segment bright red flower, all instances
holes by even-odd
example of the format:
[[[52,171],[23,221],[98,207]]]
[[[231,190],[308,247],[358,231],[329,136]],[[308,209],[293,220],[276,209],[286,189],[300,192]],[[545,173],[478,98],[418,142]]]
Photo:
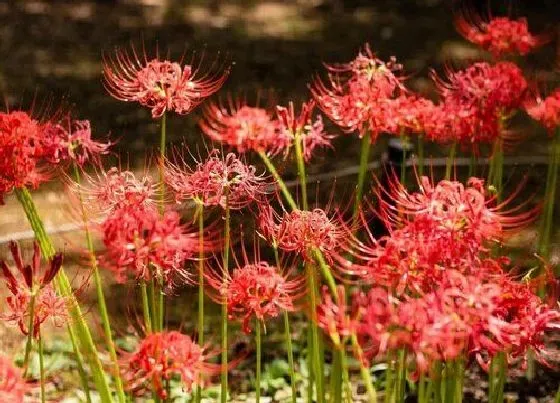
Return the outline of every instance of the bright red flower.
[[[158,191],[158,186],[149,175],[145,174],[137,178],[133,172],[129,171],[123,171],[116,167],[112,167],[107,171],[100,167],[95,177],[85,174],[85,179],[82,184],[73,183],[72,186],[76,191],[80,193],[85,206],[94,212],[109,213],[117,209],[128,207],[142,210],[146,208],[150,208],[155,205]]]
[[[392,105],[389,101],[405,91],[402,80],[397,74],[403,67],[392,58],[387,64],[377,58],[367,45],[351,63],[326,66],[329,71],[329,79],[327,83],[318,78],[311,86],[311,91],[315,100],[324,113],[335,123],[348,132],[358,131],[361,137],[367,131],[372,132],[372,142],[376,139],[378,132],[392,131],[386,127],[386,117],[393,112]]]
[[[461,14],[455,20],[455,24],[458,32],[468,40],[473,43],[492,53],[496,57],[513,54],[521,55],[525,55],[539,47],[548,41],[547,37],[543,35],[535,35],[530,33],[527,20],[524,18],[519,18],[515,20],[505,17],[485,18],[470,12],[468,16]]]
[[[204,110],[204,116],[199,125],[204,133],[213,140],[234,147],[240,154],[249,151],[264,152],[271,155],[275,155],[290,147],[291,140],[284,132],[280,130],[279,123],[265,108],[247,106],[244,102],[234,103],[230,101],[228,107],[214,103],[209,104]]]
[[[168,185],[175,195],[177,202],[192,200],[205,206],[220,206],[225,209],[227,203],[230,209],[241,209],[258,200],[266,193],[266,183],[264,177],[256,174],[256,168],[252,165],[247,165],[233,153],[228,153],[224,159],[218,150],[213,150],[205,161],[197,163],[195,169],[191,168],[183,161],[177,164],[166,162],[165,180]]]
[[[110,95],[119,100],[137,102],[150,109],[154,118],[160,117],[167,111],[174,111],[179,114],[185,114],[189,113],[206,98],[220,89],[229,74],[229,68],[222,70],[215,62],[206,73],[200,72],[201,65],[196,66],[192,64],[182,65],[178,63],[165,60],[159,60],[159,56],[149,61],[146,54],[139,56],[134,48],[130,51],[117,51],[114,58],[107,58],[104,62],[104,84]]]
[[[558,88],[544,99],[540,97],[536,97],[536,99],[529,99],[525,104],[525,110],[530,116],[544,126],[551,135],[560,125],[560,88]]]
[[[313,122],[312,116],[315,105],[314,101],[303,102],[300,115],[296,117],[293,102],[290,102],[288,108],[277,105],[277,112],[279,121],[281,124],[280,134],[290,139],[288,145],[292,145],[296,139],[301,140],[303,156],[306,162],[310,160],[313,152],[316,147],[331,147],[331,140],[334,136],[330,135],[325,132],[322,118],[319,114]],[[285,152],[287,155],[288,146],[284,146]]]
[[[206,348],[198,345],[188,336],[175,331],[151,333],[139,344],[134,353],[125,355],[120,361],[128,389],[138,393],[153,388],[159,397],[163,399],[167,399],[166,382],[176,376],[180,377],[182,384],[187,391],[191,391],[194,386],[203,386],[205,379],[220,373],[220,365],[208,363],[208,360],[216,354],[206,352]]]
[[[197,252],[199,246],[198,235],[196,231],[189,232],[188,228],[181,224],[179,215],[173,211],[167,211],[162,215],[153,207],[141,209],[137,207],[122,207],[111,212],[101,225],[103,240],[106,250],[103,256],[103,260],[106,266],[114,272],[118,281],[123,281],[130,277],[139,280],[161,279],[167,288],[171,288],[177,283],[182,284],[190,280],[189,273],[184,269],[185,262]]]
[[[2,315],[5,320],[18,325],[24,334],[28,334],[28,329],[31,311],[30,304],[33,294],[35,298],[33,313],[33,336],[37,338],[40,331],[40,327],[47,319],[51,319],[58,326],[62,326],[67,317],[66,302],[64,298],[57,296],[51,285],[52,281],[62,266],[62,254],[57,254],[48,262],[48,266],[43,272],[41,278],[37,278],[41,269],[41,255],[38,243],[34,242],[34,254],[31,264],[24,265],[18,245],[12,241],[10,247],[15,265],[23,281],[17,279],[4,260],[0,260],[0,268],[10,294],[5,300],[10,312]]]
[[[210,271],[207,275],[208,283],[219,294],[213,297],[219,303],[226,303],[229,318],[242,320],[242,328],[245,333],[251,333],[251,319],[255,318],[264,324],[267,319],[276,317],[283,311],[295,311],[294,301],[303,294],[304,280],[303,276],[291,276],[291,272],[282,273],[277,267],[271,266],[262,260],[255,263],[248,263],[234,269],[231,275],[223,269],[219,272]]]
[[[28,389],[22,376],[21,371],[12,364],[11,360],[3,356],[0,356],[0,400],[5,402],[18,403],[24,403],[24,397]]]
[[[258,217],[260,231],[263,236],[282,250],[299,254],[306,260],[313,261],[315,249],[321,251],[327,260],[331,262],[339,257],[339,251],[349,242],[346,228],[335,218],[329,217],[325,211],[317,208],[311,211],[295,210],[285,213],[280,217],[269,205],[262,205],[260,209],[259,219]]]
[[[356,334],[357,328],[357,320],[358,312],[353,312],[352,307],[346,306],[346,295],[344,286],[341,285],[337,287],[337,298],[334,299],[327,286],[323,286],[321,303],[317,307],[317,318],[318,326],[322,328],[329,336],[336,346],[340,346],[342,339]]]

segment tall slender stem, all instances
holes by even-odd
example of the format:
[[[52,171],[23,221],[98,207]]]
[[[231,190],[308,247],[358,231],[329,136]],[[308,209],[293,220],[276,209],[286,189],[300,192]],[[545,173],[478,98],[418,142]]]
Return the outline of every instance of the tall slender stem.
[[[35,315],[34,310],[35,306],[36,294],[34,290],[31,295],[29,306],[29,317],[28,332],[26,344],[23,364],[24,372],[24,376],[26,375],[28,368],[30,353],[32,349],[34,329],[34,321]]]
[[[71,324],[79,341],[85,357],[88,360],[91,372],[98,391],[101,402],[112,402],[111,394],[104,371],[89,329],[86,323],[81,310],[74,296],[70,282],[63,268],[61,269],[55,278],[55,284],[58,292],[68,300],[67,306],[71,317]],[[16,190],[16,196],[23,208],[28,220],[39,243],[42,254],[47,259],[52,258],[55,254],[55,249],[53,244],[45,229],[29,191],[24,187]]]
[[[289,371],[290,377],[290,381],[292,396],[292,403],[296,403],[297,399],[297,393],[295,373],[294,365],[293,350],[291,335],[289,316],[288,312],[284,310],[283,314],[285,339],[288,358]],[[277,246],[274,242],[273,247],[275,262],[278,270],[282,270]]]
[[[358,178],[356,186],[356,193],[354,206],[353,211],[353,219],[354,223],[357,221],[362,201],[364,185],[365,185],[370,152],[371,148],[371,138],[369,131],[365,132],[361,140],[360,162],[358,174]]]
[[[198,219],[199,228],[198,229],[199,244],[198,269],[198,344],[202,346],[204,343],[204,208],[202,204],[198,205],[196,214]],[[196,389],[195,402],[200,403],[202,396],[202,386],[199,384]]]
[[[356,354],[356,356],[360,363],[360,373],[366,389],[368,395],[368,399],[369,403],[377,403],[377,393],[373,383],[369,369],[364,364],[364,358],[363,351],[358,341],[356,334],[352,334],[351,339],[352,345]]]
[[[446,165],[445,177],[446,181],[451,179],[452,169],[454,165],[455,161],[455,157],[457,144],[458,143],[454,142],[451,147],[447,158]]]
[[[294,141],[295,145],[295,149],[297,166],[299,179],[300,183],[302,198],[302,206],[303,210],[308,210],[308,202],[307,193],[306,176],[305,163],[303,153],[301,136],[299,132],[296,132]]]
[[[109,353],[112,362],[117,396],[120,403],[124,403],[126,399],[123,385],[120,374],[120,368],[113,340],[111,326],[104,293],[102,281],[100,274],[92,238],[89,227],[87,214],[81,192],[78,193],[86,241],[90,259],[90,263],[93,274],[96,289],[99,312],[104,332],[105,343]],[[73,166],[75,181],[80,185],[81,179],[78,167],[75,163]]]
[[[317,287],[315,280],[315,274],[313,271],[313,266],[307,262],[306,267],[308,286],[308,291],[311,315],[311,334],[312,342],[311,351],[313,362],[313,371],[315,378],[316,391],[318,403],[322,403],[324,400],[323,377],[322,364],[319,345],[319,335],[317,323],[317,303],[316,299]]]
[[[256,382],[255,386],[256,390],[256,403],[260,403],[261,385],[261,323],[257,318],[256,323],[255,331],[256,351]]]
[[[40,378],[41,401],[41,403],[45,403],[46,398],[45,395],[45,381],[44,360],[43,341],[41,333],[39,330],[38,347],[39,356]]]
[[[488,184],[494,188],[498,203],[501,199],[501,196],[503,184],[503,162],[504,158],[503,147],[503,138],[497,138],[494,143],[493,148],[492,155],[490,159],[490,165],[488,179]]]
[[[146,282],[142,281],[140,285],[141,289],[141,293],[143,312],[144,321],[145,329],[146,333],[150,334],[153,330],[152,325],[150,308],[147,287]]]
[[[285,199],[288,203],[291,209],[294,210],[298,208],[297,204],[291,194],[282,178],[276,169],[270,158],[262,151],[258,153],[260,157],[275,180],[279,187]]]
[[[228,316],[227,314],[228,302],[226,298],[222,303],[221,311],[222,333],[221,369],[221,402],[224,403],[227,401],[228,384]],[[224,240],[223,260],[222,264],[224,272],[224,278],[229,270],[230,229],[230,215],[229,192],[226,188],[225,217]]]
[[[160,147],[159,172],[160,192],[160,211],[163,216],[165,209],[165,172],[166,142],[166,128],[167,114],[164,112],[161,118]],[[154,287],[156,295],[154,299],[154,310],[156,314],[154,318],[154,326],[157,330],[162,331],[164,326],[165,299],[163,279],[155,277],[154,282]]]
[[[66,326],[71,340],[71,343],[73,348],[73,352],[76,358],[77,368],[85,395],[87,403],[91,403],[90,389],[87,377],[83,364],[83,358],[78,348],[78,344],[73,330],[71,326]]]

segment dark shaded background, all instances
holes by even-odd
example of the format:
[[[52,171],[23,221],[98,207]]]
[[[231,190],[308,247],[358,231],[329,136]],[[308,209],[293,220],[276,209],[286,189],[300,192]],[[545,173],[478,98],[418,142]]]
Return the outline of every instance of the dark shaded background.
[[[250,95],[258,90],[275,88],[277,101],[300,100],[308,96],[307,85],[313,74],[322,71],[322,62],[349,61],[366,41],[383,59],[395,54],[411,77],[408,84],[414,89],[430,94],[431,84],[427,77],[429,67],[441,68],[442,63],[476,59],[482,56],[457,34],[453,26],[451,2],[442,0],[404,0],[348,1],[336,0],[248,1],[107,0],[103,1],[11,1],[0,3],[0,90],[10,105],[28,106],[36,93],[39,100],[49,96],[56,101],[64,97],[73,105],[78,117],[91,119],[96,135],[102,136],[108,133],[120,139],[119,148],[132,160],[144,161],[144,151],[158,143],[158,128],[148,111],[136,105],[119,102],[108,96],[101,85],[102,52],[112,52],[115,47],[126,47],[132,42],[152,53],[158,47],[162,53],[169,52],[171,59],[178,59],[186,52],[205,49],[210,58],[219,51],[234,63],[232,73],[221,93],[242,91]],[[514,3],[494,0],[494,5],[513,4],[513,15],[528,15],[533,31],[553,30],[559,19],[560,3],[556,0],[527,1]],[[176,143],[185,138],[190,144],[200,142],[200,135],[195,127],[198,111],[187,117],[172,116],[170,124],[170,141]],[[555,64],[555,42],[523,61],[532,73],[539,70],[550,71]],[[336,153],[338,162],[353,157],[359,145],[346,137]]]

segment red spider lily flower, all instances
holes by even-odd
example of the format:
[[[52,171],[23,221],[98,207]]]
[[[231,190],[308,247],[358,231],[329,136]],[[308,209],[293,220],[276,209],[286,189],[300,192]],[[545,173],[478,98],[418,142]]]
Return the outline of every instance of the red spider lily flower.
[[[255,318],[264,324],[267,319],[276,317],[283,311],[295,311],[294,301],[303,295],[305,283],[304,276],[293,276],[289,270],[283,273],[276,267],[270,265],[264,261],[258,261],[254,263],[247,263],[234,269],[232,275],[224,270],[216,271],[210,270],[206,275],[209,285],[216,291],[218,295],[211,295],[216,302],[227,304],[228,318],[241,320],[243,331],[248,334],[251,332],[251,319]]]
[[[508,17],[484,17],[471,12],[467,14],[463,13],[459,14],[455,20],[455,25],[459,33],[469,41],[492,53],[496,57],[500,57],[506,55],[525,55],[546,43],[550,39],[545,35],[535,35],[530,32],[526,18],[519,18],[515,20]]]
[[[440,91],[442,98],[442,104],[434,112],[427,125],[427,136],[433,139],[446,141],[450,139],[469,145],[476,145],[483,142],[491,143],[497,138],[503,137],[507,133],[504,129],[504,122],[514,112],[521,107],[527,96],[528,84],[521,70],[514,64],[510,62],[500,62],[493,65],[486,63],[477,63],[457,72],[447,70],[447,82],[433,74],[434,79]]]
[[[139,280],[161,279],[169,290],[178,283],[182,284],[190,280],[190,276],[184,267],[185,262],[196,254],[199,246],[198,234],[195,230],[191,230],[180,223],[180,217],[176,212],[168,210],[162,215],[154,208],[139,209],[135,207],[122,207],[111,212],[101,225],[103,240],[106,250],[103,256],[103,260],[107,267],[115,273],[117,281],[123,281],[130,277]]]
[[[467,273],[484,268],[485,272],[501,271],[482,259],[493,243],[502,241],[506,236],[524,227],[534,220],[539,210],[535,208],[520,212],[526,203],[509,208],[515,194],[497,204],[494,196],[487,195],[482,179],[471,178],[466,186],[456,181],[442,181],[434,186],[426,176],[419,181],[420,192],[409,193],[395,178],[389,182],[388,190],[378,189],[379,207],[376,213],[389,229],[389,235],[376,240],[371,237],[371,246],[359,245],[354,264],[348,266],[338,265],[338,269],[345,275],[359,276],[371,283],[383,285],[401,295],[410,286],[414,292],[419,292],[439,281],[445,270],[454,269]]]
[[[118,50],[113,58],[106,58],[104,62],[104,85],[110,95],[119,100],[137,102],[151,110],[152,117],[156,118],[160,117],[167,111],[174,111],[181,115],[189,113],[205,99],[219,90],[229,74],[229,68],[222,70],[215,62],[205,74],[200,71],[202,65],[187,64],[182,66],[182,59],[179,63],[159,59],[159,56],[149,61],[146,54],[139,56],[134,48],[129,52]]]
[[[24,403],[24,397],[28,389],[27,385],[26,385],[20,370],[14,366],[10,360],[4,356],[0,356],[0,399],[6,402],[19,403]]]
[[[299,254],[307,261],[313,261],[315,249],[321,251],[329,263],[339,260],[341,250],[346,250],[346,246],[350,241],[346,226],[336,217],[329,217],[326,211],[318,208],[310,211],[296,210],[286,212],[281,216],[268,205],[259,206],[260,211],[258,221],[261,235],[282,250]]]
[[[68,118],[67,128],[64,127],[62,123],[51,123],[46,125],[43,144],[47,151],[50,162],[55,163],[70,160],[81,166],[90,160],[99,165],[100,155],[107,154],[111,143],[103,143],[92,140],[91,135],[91,126],[89,120],[71,120]]]
[[[291,141],[290,137],[280,130],[279,123],[265,108],[247,106],[242,100],[234,103],[231,99],[227,107],[213,102],[204,108],[204,116],[199,122],[199,126],[205,134],[213,140],[233,147],[241,154],[249,151],[264,152],[270,155],[275,155],[290,147]]]
[[[39,184],[48,180],[48,176],[39,164],[44,154],[41,144],[42,124],[30,116],[27,112],[19,111],[15,111],[8,113],[0,113],[0,204],[3,204],[2,195],[10,192],[15,188],[20,188],[26,186],[37,188]]]
[[[385,118],[391,109],[388,101],[401,93],[405,92],[401,77],[395,74],[403,68],[392,58],[387,64],[377,58],[366,44],[363,54],[361,51],[355,60],[347,64],[327,65],[329,72],[329,79],[327,83],[318,78],[311,86],[312,95],[323,112],[335,123],[348,132],[358,131],[361,137],[367,131],[371,131],[374,142],[378,133],[386,131]]]
[[[302,104],[300,115],[296,117],[293,102],[290,102],[288,108],[277,105],[277,110],[278,118],[282,126],[281,132],[290,139],[289,146],[297,139],[301,139],[303,155],[305,161],[309,161],[315,148],[318,147],[331,147],[331,141],[334,136],[330,135],[325,132],[322,118],[319,114],[313,122],[312,116],[315,105],[315,101],[309,101]],[[285,147],[286,151],[289,149]]]
[[[37,278],[41,269],[41,255],[38,243],[34,242],[34,254],[31,264],[24,265],[18,244],[12,241],[9,246],[14,260],[15,265],[24,282],[19,281],[4,260],[0,260],[0,267],[8,289],[12,294],[5,299],[10,312],[3,315],[4,319],[18,325],[24,334],[28,334],[28,329],[30,313],[30,301],[35,295],[33,327],[33,336],[38,338],[41,324],[51,318],[55,324],[61,326],[66,318],[66,307],[64,298],[57,296],[51,285],[52,281],[62,266],[62,254],[57,254],[49,261],[48,266],[44,271],[41,278]]]
[[[188,200],[207,206],[220,206],[225,209],[227,203],[229,208],[239,210],[260,199],[266,192],[267,185],[263,176],[257,175],[254,165],[247,165],[233,153],[228,153],[224,159],[218,150],[213,150],[205,161],[197,163],[194,169],[189,167],[184,160],[177,164],[166,162],[165,169],[165,180],[169,187],[174,192],[177,203]]]
[[[527,101],[524,106],[527,113],[535,120],[548,130],[549,134],[553,134],[555,129],[560,126],[560,88],[558,88],[545,98],[537,97]]]
[[[82,184],[71,183],[71,188],[81,195],[84,205],[90,210],[101,213],[106,214],[118,209],[125,208],[132,208],[140,210],[154,207],[158,193],[158,186],[149,175],[145,174],[139,177],[130,171],[123,171],[116,167],[112,167],[107,171],[100,167],[97,171],[97,175],[93,176],[84,173],[85,179]]]
[[[168,397],[166,389],[166,382],[176,376],[180,377],[183,387],[190,392],[194,386],[202,386],[207,378],[219,374],[221,365],[217,364],[212,364],[207,361],[216,354],[207,352],[207,348],[197,344],[188,336],[175,331],[168,331],[149,334],[140,343],[133,353],[124,355],[121,359],[121,365],[123,373],[123,377],[127,383],[127,389],[139,393],[152,388],[160,398],[164,399]]]

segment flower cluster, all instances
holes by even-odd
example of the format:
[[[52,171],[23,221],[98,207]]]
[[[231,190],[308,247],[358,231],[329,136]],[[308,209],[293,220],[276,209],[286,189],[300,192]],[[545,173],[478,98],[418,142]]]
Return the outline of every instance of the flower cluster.
[[[38,243],[34,242],[34,254],[31,264],[24,264],[18,244],[12,241],[9,246],[17,271],[21,276],[23,281],[18,280],[5,261],[0,259],[0,267],[7,287],[11,294],[5,299],[9,312],[2,314],[2,318],[8,322],[18,325],[22,332],[27,335],[30,331],[29,326],[31,314],[33,317],[33,337],[39,337],[41,325],[50,318],[56,326],[62,326],[67,318],[66,302],[64,298],[57,295],[51,284],[52,281],[62,266],[62,254],[56,254],[49,262],[40,279],[38,278],[41,268],[41,255]],[[31,299],[34,299],[33,308],[31,306]]]
[[[303,293],[304,278],[300,276],[290,276],[289,272],[285,274],[281,273],[279,269],[263,261],[253,263],[249,263],[235,269],[231,275],[225,272],[221,273],[210,271],[207,275],[208,283],[219,294],[214,297],[217,302],[227,304],[228,316],[232,319],[241,319],[244,333],[251,333],[251,318],[264,323],[266,319],[276,317],[283,311],[295,311],[294,301]]]
[[[246,164],[234,154],[230,153],[223,158],[218,150],[213,150],[204,162],[197,163],[196,168],[191,168],[184,162],[178,164],[166,163],[165,180],[168,185],[175,195],[177,202],[181,202],[190,200],[205,206],[220,206],[225,208],[227,204],[230,209],[241,209],[258,200],[266,193],[266,183],[264,177],[257,175],[255,166]]]
[[[3,356],[0,356],[0,400],[7,402],[18,403],[23,403],[25,394],[26,394],[28,388],[21,374],[20,370],[15,367],[10,360]]]
[[[194,386],[202,386],[205,379],[219,373],[220,366],[207,362],[213,354],[209,354],[204,347],[197,344],[188,336],[175,331],[151,333],[143,339],[133,353],[124,355],[121,361],[123,377],[127,382],[129,391],[142,392],[147,388],[153,387],[158,396],[163,399],[167,399],[166,381],[171,380],[173,376],[179,376],[186,391],[191,391]]]
[[[545,98],[538,97],[535,99],[528,100],[525,104],[525,110],[532,118],[540,123],[547,129],[549,133],[553,133],[560,125],[560,88],[558,88]]]
[[[458,31],[462,35],[469,41],[492,53],[495,57],[499,57],[507,55],[525,55],[532,51],[546,42],[547,40],[546,36],[532,34],[529,30],[527,21],[524,17],[515,20],[507,17],[497,17],[486,20],[475,14],[471,13],[470,18],[461,13],[454,21]]]
[[[475,147],[482,143],[491,143],[505,135],[504,123],[516,109],[521,107],[526,98],[528,85],[521,70],[514,64],[510,62],[500,62],[494,65],[483,62],[471,64],[466,69],[455,72],[447,71],[447,82],[433,75],[442,97],[441,103],[431,110],[430,117],[424,127],[428,138],[440,142],[458,142]]]
[[[179,114],[188,114],[206,98],[220,89],[229,74],[229,68],[223,71],[214,64],[212,69],[201,75],[200,67],[192,64],[181,65],[180,63],[163,60],[156,59],[149,60],[145,54],[140,57],[134,48],[130,51],[117,51],[114,57],[106,59],[104,65],[104,83],[107,90],[117,100],[136,102],[150,109],[154,118],[160,117],[168,111],[174,111]]]

